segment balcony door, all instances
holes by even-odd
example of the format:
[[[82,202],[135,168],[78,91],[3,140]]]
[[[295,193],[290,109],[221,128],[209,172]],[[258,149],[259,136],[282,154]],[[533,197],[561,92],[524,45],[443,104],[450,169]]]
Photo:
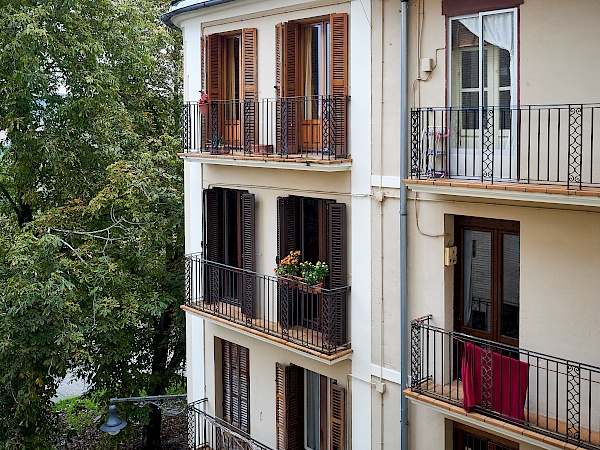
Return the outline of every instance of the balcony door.
[[[303,149],[311,150],[322,147],[323,105],[323,99],[330,94],[330,85],[329,81],[330,71],[330,22],[326,21],[304,25],[300,29],[301,69],[301,87],[303,100],[300,106],[302,119],[301,136],[301,145]]]
[[[302,261],[325,262],[329,267],[329,275],[324,282],[324,287],[331,289],[346,286],[346,205],[332,200],[293,196],[278,198],[278,252],[277,262],[293,251],[300,250]],[[285,303],[285,314],[279,313],[279,322],[286,327],[298,325],[327,333],[328,330],[323,330],[323,294],[315,294],[294,292],[287,288],[282,288],[279,292],[280,306]],[[344,316],[341,310],[339,318]]]
[[[278,100],[277,113],[277,144],[279,153],[288,154],[304,152],[331,154],[345,153],[346,141],[346,98],[348,90],[348,14],[331,14],[330,16],[314,20],[292,21],[276,25],[276,96]]]
[[[457,331],[488,340],[518,346],[519,338],[520,284],[520,249],[519,222],[458,216],[455,223],[455,236],[458,248],[458,260],[455,271],[455,327]]]
[[[475,14],[450,19],[450,44],[451,48],[449,69],[451,110],[447,119],[450,129],[435,129],[436,134],[450,140],[448,160],[451,175],[484,178],[513,178],[517,176],[516,146],[514,142],[517,115],[512,114],[511,106],[517,104],[517,71],[516,9]]]
[[[204,273],[205,279],[205,301],[212,303],[224,302],[234,306],[243,308],[244,314],[252,315],[252,310],[254,287],[254,279],[250,272],[255,271],[254,252],[254,195],[246,191],[220,188],[204,189],[204,259],[206,260]]]
[[[519,445],[516,443],[500,437],[492,435],[470,427],[455,422],[453,426],[453,450],[519,450]]]

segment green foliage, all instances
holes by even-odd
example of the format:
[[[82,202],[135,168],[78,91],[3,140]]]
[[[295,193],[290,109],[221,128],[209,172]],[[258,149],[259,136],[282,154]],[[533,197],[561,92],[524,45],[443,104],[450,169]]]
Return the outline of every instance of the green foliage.
[[[89,427],[97,423],[106,408],[104,404],[98,399],[102,396],[98,393],[94,393],[89,396],[81,396],[58,401],[54,406],[54,410],[58,412],[63,412],[66,414],[67,434],[81,434]]]
[[[313,285],[322,282],[327,276],[329,272],[329,268],[327,264],[320,261],[319,260],[316,264],[306,261],[299,264],[301,276],[305,282],[309,285]]]
[[[184,318],[179,306],[183,299],[183,242],[182,163],[177,157],[179,129],[181,50],[177,43],[179,39],[156,20],[166,5],[151,1],[89,0],[58,1],[4,0],[0,17],[0,129],[8,132],[0,154],[0,366],[0,449],[49,449],[57,430],[56,412],[51,402],[59,383],[69,371],[86,378],[96,393],[97,404],[107,406],[109,397],[137,395],[144,388],[149,395],[162,394],[184,362]]]

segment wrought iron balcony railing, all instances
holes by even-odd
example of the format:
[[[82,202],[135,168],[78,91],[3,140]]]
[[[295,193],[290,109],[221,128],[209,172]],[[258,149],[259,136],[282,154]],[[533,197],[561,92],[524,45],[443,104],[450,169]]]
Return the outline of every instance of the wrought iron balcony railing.
[[[186,305],[204,313],[297,345],[329,356],[351,348],[347,336],[347,306],[349,286],[332,289],[326,289],[319,286],[310,286],[300,281],[274,276],[265,275],[205,260],[199,255],[188,255],[185,260],[186,274]]]
[[[348,158],[347,128],[348,97],[321,96],[273,99],[264,99],[213,101],[207,104],[199,104],[193,101],[184,103],[182,113],[183,139],[183,150],[187,153],[205,152],[216,155],[229,154],[248,156],[256,156],[292,158],[312,158],[328,160]]]
[[[204,407],[207,402],[207,398],[188,404],[188,449],[195,450],[199,449],[208,450],[272,450],[271,448],[257,441],[246,433],[236,428],[224,421],[205,412]]]
[[[430,316],[411,321],[411,391],[477,412],[583,448],[600,449],[600,368],[585,364],[506,345],[443,329],[430,325]]]
[[[484,181],[503,181],[521,183],[537,183],[566,185],[570,188],[580,189],[586,186],[598,186],[600,182],[600,143],[594,139],[594,132],[600,125],[600,104],[578,104],[573,105],[520,106],[471,108],[427,108],[413,109],[411,113],[411,178],[416,179],[453,178],[469,178]]]

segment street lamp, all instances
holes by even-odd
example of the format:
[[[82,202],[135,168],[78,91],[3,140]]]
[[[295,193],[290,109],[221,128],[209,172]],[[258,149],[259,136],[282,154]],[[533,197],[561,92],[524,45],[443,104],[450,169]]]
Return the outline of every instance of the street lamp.
[[[111,398],[108,413],[108,417],[107,422],[100,426],[100,430],[108,433],[112,435],[118,434],[127,424],[127,422],[119,418],[117,411],[116,403],[129,402],[140,407],[151,405],[155,406],[162,410],[167,416],[174,416],[180,414],[186,410],[187,406],[187,394],[179,394],[175,395],[167,395],[121,398]]]

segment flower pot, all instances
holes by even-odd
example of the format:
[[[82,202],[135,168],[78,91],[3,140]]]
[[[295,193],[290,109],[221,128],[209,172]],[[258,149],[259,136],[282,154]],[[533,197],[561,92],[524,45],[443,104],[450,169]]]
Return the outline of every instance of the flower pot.
[[[207,103],[203,103],[198,105],[199,114],[204,115],[208,114],[209,110],[209,104]]]
[[[313,285],[309,285],[305,283],[303,278],[295,276],[287,275],[283,276],[278,274],[277,279],[279,285],[283,286],[287,286],[298,290],[302,292],[313,294],[317,294],[321,292],[323,283],[321,282]]]

